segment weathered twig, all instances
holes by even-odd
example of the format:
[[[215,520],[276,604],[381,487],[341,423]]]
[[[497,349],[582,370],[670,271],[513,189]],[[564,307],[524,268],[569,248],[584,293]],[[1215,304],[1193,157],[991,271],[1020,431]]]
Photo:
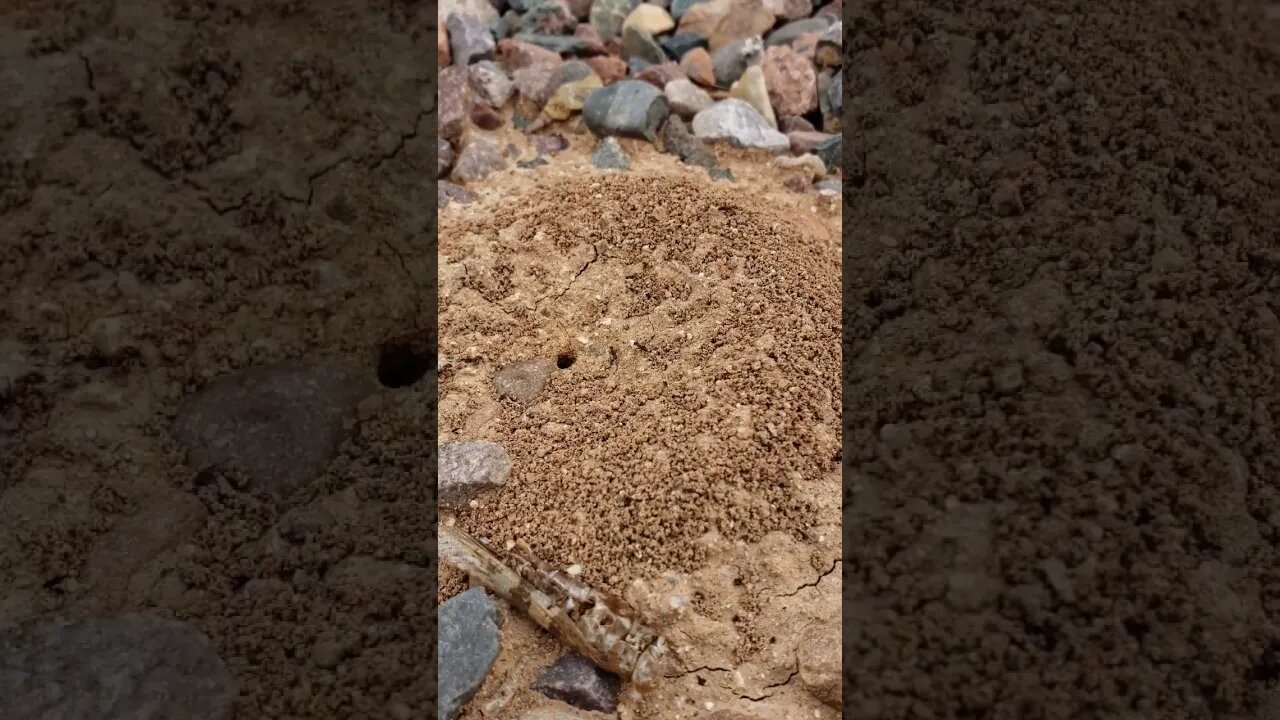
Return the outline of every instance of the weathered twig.
[[[443,561],[463,571],[551,633],[564,645],[586,657],[600,667],[620,676],[638,690],[645,691],[655,686],[667,660],[667,643],[656,632],[640,623],[634,610],[619,598],[590,588],[565,571],[554,569],[536,558],[525,543],[518,543],[504,558],[459,529],[441,524],[438,532],[439,554]]]

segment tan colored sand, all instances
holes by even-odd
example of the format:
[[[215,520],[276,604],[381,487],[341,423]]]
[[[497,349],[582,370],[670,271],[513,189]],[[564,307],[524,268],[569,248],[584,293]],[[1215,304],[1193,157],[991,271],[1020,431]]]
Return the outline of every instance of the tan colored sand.
[[[757,540],[770,530],[798,534],[815,523],[808,483],[839,466],[839,257],[828,237],[726,185],[688,176],[595,174],[494,203],[487,210],[441,217],[441,277],[442,431],[502,442],[514,460],[509,484],[457,518],[464,529],[497,542],[521,537],[553,563],[581,563],[590,582],[617,590],[633,578],[695,569],[707,558],[694,540],[713,530],[730,539]],[[488,382],[494,371],[510,362],[572,355],[572,367],[554,371],[541,397],[529,408],[498,397]],[[461,586],[442,575],[443,597]],[[449,396],[461,391],[466,400],[452,405]]]

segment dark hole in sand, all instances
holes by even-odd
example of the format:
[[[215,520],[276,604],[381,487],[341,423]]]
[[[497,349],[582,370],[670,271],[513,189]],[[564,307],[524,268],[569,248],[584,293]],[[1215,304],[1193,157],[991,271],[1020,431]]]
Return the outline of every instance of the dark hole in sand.
[[[400,388],[410,386],[417,382],[428,372],[432,358],[425,343],[406,338],[398,338],[384,343],[380,348],[377,369],[378,380],[385,388]]]
[[[570,368],[576,360],[576,357],[571,353],[561,353],[557,355],[556,362],[556,367],[562,370]]]

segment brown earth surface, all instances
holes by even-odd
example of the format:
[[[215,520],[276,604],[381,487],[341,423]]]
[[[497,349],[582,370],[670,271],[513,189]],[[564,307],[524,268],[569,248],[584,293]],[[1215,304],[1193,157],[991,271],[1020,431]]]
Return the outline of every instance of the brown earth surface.
[[[506,486],[479,496],[471,507],[444,516],[496,547],[520,538],[556,567],[582,566],[584,582],[627,598],[677,649],[668,680],[644,697],[623,693],[619,718],[704,718],[730,712],[745,718],[839,718],[839,483],[839,213],[837,199],[780,188],[779,170],[751,153],[724,153],[735,183],[718,182],[639,141],[622,141],[633,165],[627,174],[593,170],[588,161],[590,135],[567,133],[573,146],[537,172],[511,170],[476,187],[481,200],[440,212],[440,441],[479,439],[502,442],[514,466]],[[552,663],[563,649],[517,613],[508,612],[497,665],[463,718],[514,718],[549,701],[527,689],[538,669]],[[507,364],[541,360],[549,367],[546,389],[529,405],[499,396],[492,378]],[[467,579],[450,567],[441,567],[441,600],[465,588]]]
[[[846,2],[845,395],[846,714],[856,718],[1280,718],[1280,298],[1280,58],[1275,9],[1241,2]]]

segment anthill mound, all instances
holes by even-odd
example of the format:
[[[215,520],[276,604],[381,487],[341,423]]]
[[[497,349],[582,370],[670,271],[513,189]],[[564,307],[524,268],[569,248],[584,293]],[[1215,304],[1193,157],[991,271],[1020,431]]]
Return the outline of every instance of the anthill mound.
[[[506,486],[483,497],[456,519],[462,528],[497,543],[520,537],[553,562],[583,564],[589,581],[616,589],[633,577],[696,567],[703,559],[696,539],[711,531],[750,542],[773,530],[802,534],[816,505],[836,502],[815,490],[817,478],[839,472],[840,290],[838,240],[808,218],[789,216],[708,181],[657,175],[590,176],[440,218],[441,438],[485,438],[505,445],[514,467]],[[541,394],[528,405],[497,396],[492,375],[513,362],[545,360],[550,375]],[[443,576],[442,595],[455,592],[457,577]]]

